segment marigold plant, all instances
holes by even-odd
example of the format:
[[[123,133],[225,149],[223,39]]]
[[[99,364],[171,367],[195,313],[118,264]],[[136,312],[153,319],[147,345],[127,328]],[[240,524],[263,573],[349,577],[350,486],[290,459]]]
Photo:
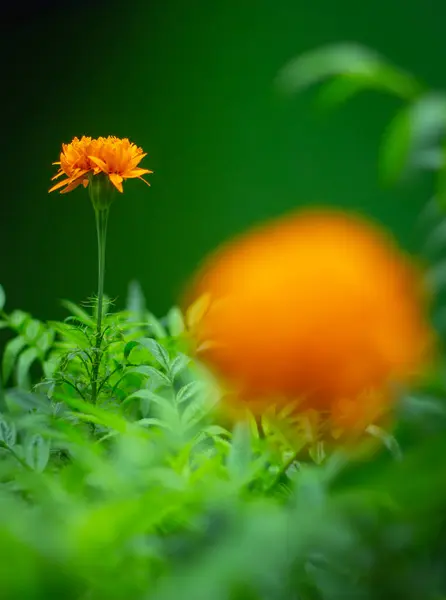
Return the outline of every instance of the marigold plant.
[[[201,270],[191,288],[188,301],[206,294],[212,299],[208,309],[195,326],[195,336],[201,346],[200,354],[256,412],[272,402],[285,403],[299,399],[302,407],[328,412],[336,424],[349,429],[357,425],[366,426],[393,402],[392,385],[411,383],[427,364],[432,350],[433,337],[426,315],[426,295],[423,291],[420,274],[384,233],[363,219],[330,210],[308,210],[281,218],[241,237],[218,251]]]
[[[150,185],[142,176],[153,172],[137,166],[146,155],[144,151],[126,138],[122,139],[113,136],[94,138],[82,136],[80,140],[76,137],[68,144],[63,144],[59,162],[52,163],[60,166],[58,173],[51,179],[55,180],[65,174],[66,178],[51,187],[50,192],[63,188],[60,193],[66,193],[74,189],[81,184],[87,187],[92,176],[105,174],[119,192],[123,192],[122,184],[125,179],[134,178],[142,179],[146,184]]]

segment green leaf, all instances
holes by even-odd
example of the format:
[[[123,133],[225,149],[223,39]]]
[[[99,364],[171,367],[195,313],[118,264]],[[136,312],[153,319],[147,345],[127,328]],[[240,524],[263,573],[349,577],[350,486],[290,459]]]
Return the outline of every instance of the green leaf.
[[[76,347],[83,349],[87,349],[91,346],[91,342],[88,338],[88,336],[79,329],[71,325],[54,321],[49,321],[49,326],[62,336],[63,340],[67,342]]]
[[[176,395],[176,401],[178,405],[192,398],[197,395],[201,391],[205,388],[203,382],[197,381],[192,381],[181,388]]]
[[[14,388],[7,391],[5,395],[8,407],[12,409],[15,407],[27,411],[35,410],[47,414],[51,414],[52,412],[51,403],[48,397],[44,395],[31,392],[28,392],[18,388]]]
[[[6,298],[5,292],[3,287],[0,283],[0,310],[3,310],[4,306],[5,306]]]
[[[135,424],[144,427],[148,427],[152,426],[164,428],[169,428],[169,425],[161,420],[156,418],[144,418],[135,422]]]
[[[125,345],[123,355],[124,353],[124,357],[126,360],[128,359],[130,355],[132,350],[139,345],[139,342],[135,341],[130,341]]]
[[[7,342],[4,350],[2,368],[3,381],[6,383],[9,379],[15,364],[17,358],[19,354],[23,349],[26,345],[26,341],[23,337],[19,336]]]
[[[377,53],[370,49],[357,44],[347,43],[341,43],[322,47],[303,54],[288,63],[280,72],[278,78],[278,84],[281,89],[287,92],[299,92],[328,78],[342,76],[343,80],[347,86],[347,96],[352,95],[362,89],[376,89],[386,91],[404,99],[412,99],[421,89],[420,84],[410,75],[392,65]],[[334,95],[335,99],[345,96],[338,90]],[[348,79],[356,83],[348,84]]]
[[[147,349],[158,362],[161,366],[168,370],[170,361],[169,355],[166,349],[153,338],[140,338],[137,342],[142,346]]]
[[[181,310],[177,307],[171,308],[166,317],[167,326],[172,337],[178,337],[184,332],[185,328],[183,317]]]
[[[50,349],[54,341],[55,333],[53,330],[47,328],[46,330],[42,332],[35,344],[37,348],[43,356]]]
[[[90,315],[84,310],[80,307],[74,303],[68,300],[62,300],[61,303],[63,307],[64,307],[74,316],[81,322],[87,325],[93,329],[96,325],[94,320],[91,315]]]
[[[109,410],[105,410],[78,398],[74,398],[64,394],[54,394],[54,398],[63,402],[71,408],[83,413],[87,415],[91,415],[97,419],[97,422],[105,426],[120,432],[124,432],[127,430],[128,424],[126,420],[118,415],[114,414]]]
[[[150,330],[151,334],[153,334],[155,338],[160,339],[168,337],[167,332],[156,317],[152,313],[148,312],[147,315],[147,323]]]
[[[16,371],[17,377],[17,382],[19,387],[27,390],[30,388],[29,371],[33,362],[37,358],[38,354],[36,348],[30,347],[23,351],[19,356],[17,363]]]
[[[2,418],[0,421],[0,439],[9,447],[15,446],[16,441],[16,428],[14,423],[6,423]]]
[[[340,75],[340,76],[323,84],[319,93],[317,103],[320,108],[324,109],[332,109],[341,105],[352,98],[360,92],[363,91],[364,85],[362,80],[358,78],[354,79],[348,76]]]
[[[166,399],[152,391],[148,389],[142,389],[135,392],[130,395],[123,401],[123,405],[127,404],[133,400],[138,399],[145,399],[160,405],[164,405],[167,403]]]
[[[25,449],[25,461],[32,469],[38,472],[43,472],[49,461],[50,451],[51,444],[49,440],[45,439],[39,434],[35,434],[26,440]]]
[[[250,469],[252,458],[251,438],[249,425],[246,423],[238,423],[235,427],[233,432],[231,448],[227,461],[228,472],[231,478],[240,482],[244,481],[250,474]]]
[[[381,178],[387,183],[394,183],[405,170],[423,167],[428,156],[437,155],[441,157],[441,150],[440,141],[446,132],[446,96],[439,94],[427,94],[399,112],[391,122],[382,140],[380,163]]]
[[[324,441],[318,441],[312,445],[309,449],[309,454],[313,461],[318,465],[322,464],[326,457],[325,446]]]
[[[135,318],[138,320],[143,320],[146,308],[146,301],[140,285],[138,281],[132,281],[129,285],[126,305],[128,310],[130,314],[131,312],[130,320],[134,320]]]
[[[169,368],[171,379],[174,380],[187,366],[190,362],[191,359],[187,356],[185,354],[179,353],[174,359],[171,363]]]
[[[18,310],[14,310],[9,316],[9,318],[10,326],[15,329],[20,329],[27,321],[30,317],[30,315],[22,311]]]
[[[29,343],[34,343],[38,337],[41,331],[43,326],[38,320],[34,319],[30,319],[27,323],[23,335],[25,336]]]

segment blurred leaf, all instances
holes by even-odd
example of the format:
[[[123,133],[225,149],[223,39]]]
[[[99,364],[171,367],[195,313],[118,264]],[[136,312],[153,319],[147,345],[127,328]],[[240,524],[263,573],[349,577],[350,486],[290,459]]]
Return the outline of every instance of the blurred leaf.
[[[252,457],[251,440],[249,425],[243,422],[241,423],[237,423],[233,431],[231,448],[227,460],[227,464],[228,472],[231,478],[239,482],[245,481],[250,475],[250,469]]]
[[[26,345],[26,341],[22,336],[18,336],[7,343],[4,349],[2,366],[2,370],[3,380],[5,383],[8,381],[14,367],[16,361],[19,354],[23,349]]]
[[[30,317],[30,315],[22,311],[18,310],[14,310],[10,315],[9,317],[9,321],[12,328],[19,329],[23,326]]]
[[[393,436],[381,428],[374,425],[369,425],[366,430],[371,436],[381,441],[386,448],[390,451],[395,459],[402,460],[402,453],[398,443],[394,436]]]
[[[136,280],[130,282],[128,289],[127,300],[126,305],[128,310],[131,314],[131,320],[137,319],[139,320],[143,320],[146,309],[146,302],[141,286],[138,281],[134,281]]]
[[[127,429],[127,423],[124,419],[108,410],[108,411],[78,398],[74,398],[65,394],[55,394],[54,398],[63,402],[71,408],[95,417],[98,423],[115,430],[124,433]]]
[[[310,446],[309,450],[309,454],[312,459],[317,465],[321,464],[325,460],[326,456],[325,446],[323,441],[317,441],[316,443]]]
[[[29,390],[30,386],[29,370],[30,370],[32,363],[36,360],[37,356],[37,351],[35,347],[30,347],[23,351],[19,356],[17,362],[17,380],[18,386],[25,390]]]
[[[63,307],[64,307],[74,316],[82,323],[83,323],[94,329],[95,323],[94,319],[83,309],[74,303],[68,300],[62,300],[61,303]]]
[[[51,402],[48,397],[44,395],[26,391],[19,388],[14,388],[6,391],[6,400],[8,405],[11,410],[15,407],[27,411],[35,410],[47,414],[51,414],[52,411],[51,406]]]
[[[279,73],[278,82],[280,88],[287,92],[299,92],[328,78],[342,75],[342,82],[329,93],[334,101],[342,100],[356,93],[361,89],[376,89],[392,93],[404,99],[411,99],[420,92],[421,87],[413,77],[389,63],[377,53],[358,44],[350,43],[343,43],[326,46],[303,54],[288,63]]]
[[[198,393],[204,389],[204,384],[199,381],[192,381],[184,386],[177,392],[176,397],[176,403],[180,404],[194,397]]]
[[[169,311],[166,317],[167,326],[172,337],[177,337],[181,335],[184,331],[185,327],[181,310],[177,307],[172,307]]]
[[[210,306],[211,300],[210,294],[206,293],[201,296],[187,309],[185,318],[187,327],[188,329],[193,330],[198,324],[206,313]]]
[[[47,466],[50,454],[50,448],[51,444],[49,440],[44,439],[40,434],[36,434],[26,439],[25,450],[25,461],[32,469],[38,472],[43,472],[46,466]]]
[[[148,312],[147,315],[147,320],[148,326],[152,334],[158,339],[167,338],[167,333],[165,329],[158,320],[152,313]]]
[[[380,163],[381,175],[385,182],[392,183],[397,180],[405,169],[420,168],[425,160],[427,155],[438,152],[440,140],[446,131],[446,96],[432,93],[423,96],[398,113],[389,126],[383,138]]]
[[[6,297],[4,289],[2,285],[0,285],[0,311],[3,310],[6,301]]]

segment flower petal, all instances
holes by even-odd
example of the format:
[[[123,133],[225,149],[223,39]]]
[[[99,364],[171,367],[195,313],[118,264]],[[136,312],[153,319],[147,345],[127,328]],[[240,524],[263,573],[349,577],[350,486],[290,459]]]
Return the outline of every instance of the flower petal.
[[[116,173],[110,173],[109,175],[109,179],[119,192],[123,193],[123,188],[122,184],[123,178],[122,176]]]
[[[101,159],[95,156],[88,156],[88,159],[94,164],[102,170],[103,172],[108,174],[109,168],[108,170],[108,165]]]
[[[59,189],[68,184],[71,182],[71,179],[66,179],[62,181],[60,181],[49,190],[49,194],[50,193]]]
[[[61,191],[61,194],[67,193],[73,190],[79,186],[79,185],[85,181],[83,178],[78,178],[70,183],[65,189]]]
[[[127,178],[139,178],[142,176],[141,175],[153,173],[153,171],[146,169],[144,169],[137,167],[133,169],[130,172],[125,174],[126,179]]]

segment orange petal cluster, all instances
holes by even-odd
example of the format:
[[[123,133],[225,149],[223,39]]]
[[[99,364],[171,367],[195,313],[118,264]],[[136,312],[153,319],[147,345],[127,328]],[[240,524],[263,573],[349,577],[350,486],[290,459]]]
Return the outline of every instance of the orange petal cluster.
[[[301,399],[302,410],[309,408],[331,414],[337,424],[350,428],[360,421],[364,427],[392,405],[392,384],[409,384],[420,374],[430,360],[434,337],[428,322],[426,295],[422,287],[420,274],[387,235],[364,219],[332,210],[306,210],[283,218],[254,230],[221,248],[208,260],[192,284],[187,299],[188,304],[201,297],[212,298],[209,306],[194,327],[194,335],[201,350],[201,357],[256,411],[262,411],[272,401],[284,404]]]
[[[126,138],[121,139],[113,136],[94,138],[83,136],[80,140],[76,137],[68,144],[63,144],[59,162],[52,163],[59,166],[59,171],[51,180],[55,180],[64,175],[66,179],[61,180],[51,188],[49,192],[61,189],[61,193],[70,192],[81,184],[87,188],[89,181],[89,177],[101,174],[107,175],[110,181],[120,193],[124,192],[122,184],[125,179],[134,178],[142,179],[146,184],[151,185],[141,177],[152,172],[152,171],[138,167],[139,163],[146,155],[144,151]]]

